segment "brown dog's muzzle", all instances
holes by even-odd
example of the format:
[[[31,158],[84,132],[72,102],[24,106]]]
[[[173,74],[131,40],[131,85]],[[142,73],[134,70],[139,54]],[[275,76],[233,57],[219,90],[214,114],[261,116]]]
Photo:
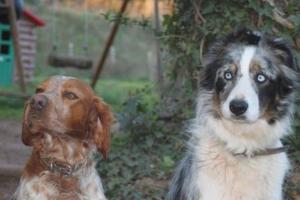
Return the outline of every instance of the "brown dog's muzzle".
[[[48,99],[45,95],[41,94],[37,94],[33,96],[30,101],[30,108],[34,110],[35,111],[42,111],[46,106],[47,108],[48,103]]]

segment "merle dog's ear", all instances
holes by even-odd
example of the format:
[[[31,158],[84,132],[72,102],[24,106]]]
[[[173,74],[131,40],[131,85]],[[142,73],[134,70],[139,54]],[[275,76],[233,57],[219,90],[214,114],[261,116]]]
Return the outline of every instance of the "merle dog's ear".
[[[299,72],[298,62],[297,61],[296,57],[293,52],[291,48],[287,43],[287,42],[280,38],[276,38],[268,41],[269,45],[272,49],[276,58],[278,58],[281,63],[293,70]]]
[[[278,78],[278,89],[279,87],[278,93],[281,98],[285,97],[294,91],[295,87],[293,81],[282,75],[281,74]]]
[[[239,42],[237,43],[242,43],[248,45],[258,45],[261,40],[263,34],[257,31],[252,31],[251,29],[245,28],[239,28],[241,29],[237,29],[230,33],[226,36],[223,39],[224,44],[234,43]]]
[[[218,69],[222,66],[221,62],[218,60],[214,61],[216,62],[212,62],[206,65],[202,70],[200,78],[200,86],[205,89],[209,91],[213,90],[215,83],[215,81],[217,74]]]
[[[286,41],[281,38],[272,38],[266,41],[269,47],[273,53],[274,57],[278,60],[279,64],[285,66],[286,68],[287,69],[282,68],[282,72],[278,77],[278,81],[279,85],[278,86],[280,90],[279,91],[279,95],[283,97],[288,95],[295,90],[296,87],[299,87],[299,83],[298,79],[299,71],[298,63],[295,55],[292,50],[292,49]]]
[[[237,41],[236,40],[239,42],[246,43],[248,45],[258,45],[259,42],[261,38],[261,33],[254,31],[251,30],[246,28],[242,28],[234,32],[230,35],[227,37],[232,38],[233,41]]]

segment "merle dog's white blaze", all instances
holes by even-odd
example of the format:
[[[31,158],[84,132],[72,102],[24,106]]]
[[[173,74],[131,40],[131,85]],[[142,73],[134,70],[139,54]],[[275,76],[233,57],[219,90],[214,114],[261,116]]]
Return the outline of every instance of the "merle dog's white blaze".
[[[248,104],[248,108],[244,115],[246,121],[252,122],[256,121],[259,117],[259,101],[258,96],[252,83],[253,83],[250,73],[250,70],[251,62],[255,55],[256,49],[256,47],[252,46],[248,46],[246,47],[245,47],[241,56],[240,62],[239,65],[239,71],[236,83],[236,85],[230,93],[228,97],[222,106],[222,111],[225,118],[231,118],[233,114],[231,112],[229,106],[230,108],[230,102],[233,100],[243,100]]]

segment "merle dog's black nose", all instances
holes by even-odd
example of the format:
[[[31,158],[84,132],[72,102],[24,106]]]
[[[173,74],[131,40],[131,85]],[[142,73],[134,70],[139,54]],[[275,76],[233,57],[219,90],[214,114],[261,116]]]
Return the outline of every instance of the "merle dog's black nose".
[[[232,100],[230,103],[229,108],[230,106],[230,110],[234,115],[239,116],[243,114],[247,111],[248,105],[248,103],[243,100]]]
[[[43,110],[47,105],[48,103],[48,98],[45,96],[41,94],[37,94],[31,98],[30,105],[32,109],[39,111]]]

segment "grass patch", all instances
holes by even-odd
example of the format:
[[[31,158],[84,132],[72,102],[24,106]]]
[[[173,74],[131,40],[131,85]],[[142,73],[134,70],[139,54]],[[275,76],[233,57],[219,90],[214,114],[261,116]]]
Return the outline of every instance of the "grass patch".
[[[24,104],[24,100],[19,98],[12,98],[0,96],[0,119],[21,119],[22,117]]]
[[[119,80],[105,79],[103,80],[99,80],[95,89],[96,93],[104,99],[107,103],[111,105],[114,111],[120,111],[121,108],[123,103],[131,93],[138,89],[140,89],[150,84],[149,82],[145,81],[133,81]]]

